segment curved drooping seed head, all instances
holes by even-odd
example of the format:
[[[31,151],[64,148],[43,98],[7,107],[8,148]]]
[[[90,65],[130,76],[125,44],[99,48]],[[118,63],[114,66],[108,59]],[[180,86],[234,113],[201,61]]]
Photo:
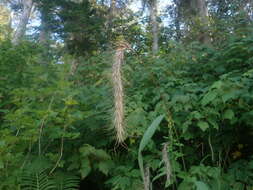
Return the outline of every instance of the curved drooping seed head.
[[[127,42],[123,41],[119,41],[114,45],[116,45],[116,49],[114,57],[114,62],[112,68],[112,80],[113,84],[114,102],[114,125],[116,133],[117,142],[121,143],[123,142],[125,138],[124,119],[124,94],[122,81],[121,70],[121,65],[123,64],[124,58],[124,52],[125,50],[130,48],[130,46]]]

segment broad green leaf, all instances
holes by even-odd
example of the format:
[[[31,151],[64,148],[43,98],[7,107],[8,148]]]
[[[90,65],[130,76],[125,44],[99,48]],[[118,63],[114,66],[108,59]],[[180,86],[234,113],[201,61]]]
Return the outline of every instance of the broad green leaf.
[[[222,95],[222,99],[224,103],[231,99],[233,99],[237,97],[238,89],[232,89],[228,91],[224,91]]]
[[[223,117],[225,119],[229,119],[230,120],[234,118],[234,114],[233,110],[229,109],[228,109],[224,112]]]
[[[154,134],[159,125],[164,117],[164,115],[160,115],[162,116],[158,116],[152,123],[148,128],[144,134],[140,143],[138,153],[138,159],[139,165],[141,172],[143,179],[144,177],[144,173],[143,158],[141,153],[142,151],[148,143]]]
[[[197,190],[209,190],[209,187],[204,183],[200,181],[196,181],[195,183]]]
[[[216,129],[220,128],[219,127],[219,126],[214,118],[209,118],[207,119],[210,124]]]
[[[144,134],[142,139],[140,143],[139,150],[140,153],[145,147],[148,143],[150,139],[151,139],[159,125],[164,117],[164,115],[160,115],[162,116],[158,116],[152,123],[148,128]]]
[[[200,119],[204,117],[197,111],[195,111],[191,113],[192,117],[195,119]]]
[[[94,156],[101,160],[109,160],[110,159],[110,155],[107,154],[104,150],[100,149],[97,149],[93,152],[91,153],[95,155]]]
[[[219,80],[219,81],[214,82],[212,86],[210,87],[213,88],[220,89],[222,87],[223,83],[223,82]]]
[[[108,175],[109,169],[110,171],[111,164],[108,162],[100,162],[98,165],[99,172],[100,170],[103,174]]]
[[[192,190],[192,188],[195,188],[193,186],[194,184],[187,181],[182,181],[184,182],[180,183],[180,186],[179,184],[178,190],[189,190],[187,189]]]
[[[80,171],[82,179],[83,179],[90,173],[91,169],[90,162],[88,158],[87,158],[83,160],[82,161],[82,165]]]
[[[209,128],[209,124],[207,122],[203,121],[199,121],[197,124],[197,126],[201,128],[202,131],[204,131]]]
[[[216,91],[211,91],[207,93],[203,98],[201,102],[201,104],[205,106],[206,105],[208,104],[216,98],[218,94]]]

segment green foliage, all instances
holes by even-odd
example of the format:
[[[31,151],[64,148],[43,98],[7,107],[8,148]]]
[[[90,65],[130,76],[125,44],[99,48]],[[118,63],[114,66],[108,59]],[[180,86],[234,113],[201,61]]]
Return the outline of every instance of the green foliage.
[[[111,161],[110,155],[108,155],[105,151],[100,149],[96,149],[93,147],[87,144],[88,145],[85,145],[80,148],[81,160],[81,167],[80,171],[82,178],[84,178],[91,172],[92,168],[97,169],[101,172],[106,175],[108,175],[109,171],[112,166],[113,163]]]
[[[111,131],[111,111],[112,105],[110,81],[110,60],[111,54],[106,53],[85,59],[79,59],[80,64],[76,71],[75,75],[70,75],[70,68],[68,64],[57,64],[53,63],[46,65],[37,64],[37,56],[38,52],[32,43],[22,44],[14,49],[8,41],[1,44],[1,77],[6,77],[6,82],[1,82],[1,107],[0,176],[2,189],[18,189],[18,184],[33,184],[37,180],[46,187],[53,185],[58,188],[77,188],[79,176],[84,181],[91,175],[102,175],[104,186],[114,190],[135,189],[142,189],[143,169],[139,172],[138,161],[141,169],[144,163],[148,163],[151,169],[151,177],[153,185],[169,189],[175,187],[182,189],[186,187],[194,189],[225,189],[249,187],[253,184],[251,177],[251,153],[250,148],[252,136],[252,65],[251,36],[242,39],[234,38],[218,50],[212,48],[200,47],[196,43],[184,48],[176,44],[172,44],[169,55],[161,54],[159,58],[129,55],[124,66],[124,72],[126,128],[128,136],[126,141],[127,149],[114,146],[115,139]],[[35,174],[26,174],[21,182],[22,168],[34,168],[29,165],[30,161],[36,158],[39,154],[44,156],[46,170],[40,170]],[[170,182],[165,181],[166,169],[162,159],[161,144],[168,142],[168,153],[172,174]],[[73,58],[66,56],[62,59],[67,63],[71,62]],[[165,120],[161,123],[162,117],[157,115],[164,115]],[[14,70],[20,68],[21,73]],[[153,121],[152,126],[146,126]]]
[[[169,40],[163,43],[159,54],[155,57],[144,51],[147,47],[147,34],[137,23],[127,25],[135,16],[115,20],[115,31],[110,35],[105,27],[107,6],[104,2],[84,1],[80,4],[69,1],[38,1],[40,8],[48,8],[49,20],[50,24],[56,23],[54,30],[64,41],[70,55],[56,48],[49,51],[58,53],[48,59],[49,63],[41,64],[41,48],[36,43],[27,41],[15,47],[7,40],[0,42],[0,190],[45,189],[74,190],[86,182],[98,184],[99,188],[117,190],[131,189],[136,190],[143,189],[144,162],[149,165],[151,182],[154,190],[163,189],[211,190],[252,189],[253,183],[252,145],[253,127],[252,121],[253,111],[253,50],[252,46],[253,38],[248,29],[251,23],[243,25],[243,15],[229,3],[228,11],[231,15],[215,13],[218,1],[212,1],[211,14],[216,14],[212,18],[210,27],[213,37],[212,45],[207,47],[195,42]],[[111,65],[114,53],[104,51],[110,40],[122,34],[133,44],[134,51],[126,52],[122,71],[124,88],[125,119],[124,123],[127,136],[125,143],[117,146],[113,132],[112,119],[113,98],[111,79]],[[223,24],[228,28],[224,31],[220,28]],[[236,24],[236,15],[242,22]],[[168,144],[167,151],[162,148],[164,144]],[[224,23],[231,20],[235,21],[230,25]],[[195,33],[188,37],[194,38]],[[230,19],[220,18],[224,16]],[[168,179],[167,173],[171,173]]]

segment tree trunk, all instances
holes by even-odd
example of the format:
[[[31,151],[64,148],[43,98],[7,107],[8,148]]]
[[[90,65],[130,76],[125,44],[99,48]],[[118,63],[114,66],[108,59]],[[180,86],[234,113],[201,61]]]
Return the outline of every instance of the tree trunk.
[[[114,17],[116,10],[116,0],[111,0],[110,7],[110,14],[112,18]]]
[[[44,46],[47,46],[48,44],[49,38],[50,40],[50,35],[47,22],[46,21],[42,19],[41,22],[41,30],[39,36],[39,43]]]
[[[48,63],[50,58],[49,57],[50,40],[50,32],[48,27],[48,23],[45,19],[43,15],[45,13],[40,13],[42,14],[41,25],[41,30],[39,36],[39,41],[40,45],[44,48],[41,51],[41,59],[42,57],[41,62],[42,64],[46,64]]]
[[[209,16],[206,2],[205,0],[196,0],[197,10],[198,8],[199,14],[203,19],[204,19]]]
[[[24,35],[26,31],[26,27],[28,23],[32,8],[33,4],[33,1],[31,0],[24,0],[22,1],[23,5],[23,11],[21,16],[20,19],[18,26],[14,34],[12,41],[13,44],[15,45],[19,44],[19,43]]]
[[[182,36],[181,27],[180,28],[181,20],[181,16],[182,18],[180,7],[180,0],[175,0],[173,1],[176,6],[176,15],[175,20],[176,36],[176,40],[179,41],[180,41],[180,40]]]
[[[109,13],[107,25],[108,30],[111,32],[113,27],[113,21],[115,17],[116,13],[116,0],[111,0],[110,4]]]
[[[112,47],[112,43],[111,43],[113,36],[114,20],[116,16],[116,0],[111,0],[110,2],[110,6],[108,16],[107,18],[106,29],[108,36],[109,41],[108,46],[110,48]]]
[[[202,30],[200,35],[199,37],[199,41],[205,44],[209,44],[211,41],[211,39],[208,30],[209,21],[208,18],[209,14],[208,13],[207,4],[205,0],[195,0],[196,3],[195,3],[197,11],[197,15],[199,16],[200,20],[201,30]]]
[[[152,51],[154,55],[158,53],[159,48],[158,41],[158,34],[159,32],[157,19],[158,15],[157,10],[157,0],[150,0],[149,6],[150,10],[150,22],[152,29]]]

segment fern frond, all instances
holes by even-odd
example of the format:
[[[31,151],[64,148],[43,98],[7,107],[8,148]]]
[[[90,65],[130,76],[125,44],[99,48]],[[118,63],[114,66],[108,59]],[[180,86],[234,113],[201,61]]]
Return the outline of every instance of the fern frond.
[[[44,169],[43,171],[37,172],[26,171],[22,174],[21,181],[21,190],[51,190],[55,189],[55,187],[51,180],[49,178]]]
[[[63,174],[59,174],[54,177],[53,181],[55,185],[57,190],[77,190],[79,187],[80,182],[80,178],[76,176],[69,175]]]

